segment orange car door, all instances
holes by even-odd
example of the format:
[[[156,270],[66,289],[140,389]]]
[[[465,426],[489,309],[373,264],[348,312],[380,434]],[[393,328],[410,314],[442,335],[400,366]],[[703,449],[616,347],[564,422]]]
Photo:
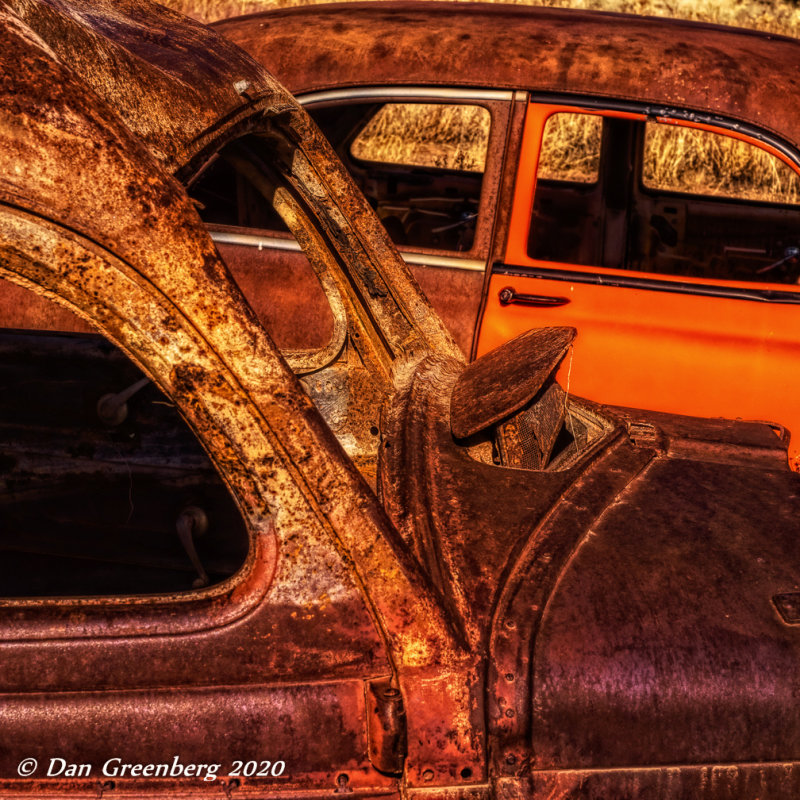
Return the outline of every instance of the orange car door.
[[[691,415],[764,420],[799,429],[800,370],[795,367],[800,349],[800,184],[790,149],[764,135],[683,119],[675,112],[656,119],[638,111],[531,102],[527,114],[504,261],[493,264],[480,331],[478,356],[530,327],[567,324],[579,330],[573,353],[565,359],[560,378],[571,392],[604,403],[633,406]],[[796,460],[798,445],[794,444],[789,454]]]

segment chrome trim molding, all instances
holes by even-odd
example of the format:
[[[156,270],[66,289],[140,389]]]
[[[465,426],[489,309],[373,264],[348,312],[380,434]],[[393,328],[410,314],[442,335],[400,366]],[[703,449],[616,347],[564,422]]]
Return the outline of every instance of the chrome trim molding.
[[[229,244],[287,251],[300,252],[302,247],[295,240],[275,236],[239,233],[220,231],[210,231],[212,240],[221,244]],[[406,263],[417,265],[483,272],[485,268],[485,262],[481,260],[461,258],[454,256],[434,255],[402,251],[401,255]]]
[[[800,154],[792,145],[770,132],[749,123],[708,112],[695,111],[678,107],[609,98],[589,97],[579,95],[532,93],[530,102],[555,103],[581,108],[591,108],[601,110],[612,110],[645,115],[649,120],[668,119],[706,124],[710,126],[745,134],[776,149],[794,164],[800,166]]]
[[[728,299],[781,304],[800,304],[800,292],[758,288],[757,284],[749,288],[664,280],[635,275],[603,274],[539,266],[515,265],[498,262],[493,265],[491,274],[513,277],[531,278],[597,285],[620,288],[625,288]]]
[[[239,245],[256,247],[260,250],[266,248],[288,251],[300,252],[301,248],[297,240],[278,237],[264,236],[252,234],[242,234],[230,232],[216,231],[209,231],[211,237],[213,241],[218,243]]]
[[[477,259],[468,259],[450,256],[443,256],[409,252],[401,252],[401,255],[407,264],[455,269],[470,271],[484,272],[485,268],[485,262]]]
[[[348,100],[364,98],[390,98],[394,99],[409,98],[425,98],[447,100],[500,101],[511,101],[514,96],[514,91],[437,87],[376,86],[378,87],[360,87],[314,92],[297,96],[298,102],[303,106],[340,100]]]

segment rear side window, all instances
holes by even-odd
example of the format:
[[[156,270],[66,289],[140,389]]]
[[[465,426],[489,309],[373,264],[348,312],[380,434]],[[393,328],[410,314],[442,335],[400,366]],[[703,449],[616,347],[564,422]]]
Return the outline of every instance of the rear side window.
[[[240,513],[199,442],[170,402],[120,350],[65,309],[6,281],[0,283],[0,597],[112,596],[183,592],[220,582],[238,571],[247,556],[248,536]]]
[[[602,131],[602,116],[568,112],[561,112],[549,116],[545,126],[539,158],[537,179],[541,181],[552,180],[593,184],[597,182],[599,174],[601,137]]]
[[[402,103],[386,104],[373,116],[353,141],[350,148],[351,156],[360,160],[410,166],[458,171],[484,172],[490,128],[490,113],[481,106]]]
[[[583,265],[596,265],[601,257],[602,233],[599,222],[602,213],[602,195],[599,183],[603,118],[594,114],[559,112],[548,117],[544,128],[538,163],[535,200],[528,248],[530,256],[537,259]]]
[[[800,204],[800,176],[788,165],[774,155],[748,142],[710,131],[683,126],[646,122],[642,180],[644,186],[652,190],[720,197],[750,201],[795,205]]]

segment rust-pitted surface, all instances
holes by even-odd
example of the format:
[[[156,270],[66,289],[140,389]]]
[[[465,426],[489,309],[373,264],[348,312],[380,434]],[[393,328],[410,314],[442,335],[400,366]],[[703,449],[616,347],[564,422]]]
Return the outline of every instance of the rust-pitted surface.
[[[420,286],[451,333],[462,352],[468,355],[470,351],[480,303],[481,289],[484,277],[481,272],[424,266],[412,267],[412,272]]]
[[[377,446],[377,408],[390,389],[391,360],[407,353],[421,357],[429,347],[458,354],[458,347],[435,314],[367,204],[310,119],[264,69],[218,34],[151,3],[122,4],[22,0],[10,3],[41,40],[63,73],[84,81],[99,97],[94,100],[99,109],[105,102],[165,167],[190,182],[224,144],[246,133],[271,136],[276,145],[274,160],[256,180],[266,205],[275,201],[315,269],[333,312],[334,330],[327,346],[295,350],[302,318],[277,329],[289,347],[284,353],[293,369],[302,374],[343,365],[362,389],[326,416],[329,421],[337,420],[337,435],[364,475],[373,483]],[[263,320],[266,301],[288,316],[286,304],[280,305],[280,293],[267,298],[268,281],[256,291],[246,274],[242,284]],[[234,143],[228,157],[253,171],[247,150]],[[325,314],[309,319],[305,329],[324,338]],[[302,205],[310,207],[314,219],[303,218]],[[159,199],[153,207],[168,203]]]
[[[438,666],[433,684],[452,685],[453,646],[448,623],[376,501],[263,331],[216,253],[186,195],[99,100],[54,59],[17,18],[3,10],[0,37],[6,90],[0,99],[4,138],[0,150],[0,252],[3,276],[68,305],[120,345],[175,402],[221,471],[249,527],[252,545],[246,565],[237,577],[207,591],[160,597],[3,601],[1,680],[5,691],[41,692],[96,687],[104,691],[189,684],[248,684],[358,674],[383,674]],[[71,758],[79,758],[93,733],[67,734],[76,707],[67,705],[40,734],[42,748],[66,747]],[[131,748],[131,724],[124,712],[104,739],[110,750]],[[467,699],[443,695],[452,716]],[[307,731],[299,731],[293,739],[300,754]],[[387,784],[371,772],[364,785]],[[24,642],[39,642],[34,659]],[[190,736],[185,742],[189,754],[196,751]],[[200,672],[196,664],[214,665]]]
[[[586,800],[606,800],[611,796],[638,798],[658,798],[677,797],[698,800],[738,800],[745,797],[774,798],[794,798],[800,793],[800,770],[795,762],[783,762],[771,764],[720,765],[691,767],[672,766],[647,770],[626,769],[594,771],[567,770],[535,772],[528,786],[535,797],[546,797],[550,800],[571,800],[576,797]]]
[[[291,105],[283,88],[237,48],[211,30],[162,6],[130,0],[121,1],[6,0],[5,5],[15,11],[62,63],[110,105],[125,123],[172,172],[181,166],[210,140],[247,115],[253,102],[276,113]]]
[[[468,366],[316,128],[288,96],[244,109],[237,129],[263,137],[269,159],[245,162],[282,211],[332,301],[334,347],[318,365],[308,353],[294,356],[302,384],[283,359],[209,239],[187,193],[163,166],[189,179],[234,129],[165,157],[145,131],[140,140],[108,104],[122,89],[106,83],[113,69],[88,85],[65,63],[85,65],[98,44],[112,62],[143,20],[160,20],[169,46],[125,45],[171,81],[191,74],[192,55],[203,37],[146,3],[119,7],[20,2],[18,6],[40,31],[71,30],[60,58],[5,5],[0,12],[0,276],[73,312],[120,345],[179,409],[218,469],[245,521],[251,547],[241,571],[210,589],[136,597],[0,599],[0,691],[3,695],[0,791],[6,795],[285,797],[306,800],[338,795],[476,800],[540,797],[794,798],[800,778],[800,729],[797,722],[799,625],[794,622],[800,574],[795,532],[800,513],[800,478],[786,469],[786,433],[771,426],[603,408],[571,397],[554,382],[551,372],[572,341],[571,328],[532,333]],[[140,763],[170,761],[174,752],[185,762],[285,759],[286,775],[205,781],[17,777],[23,757],[99,763],[114,756]],[[524,418],[536,442],[518,441],[509,460],[508,427]],[[45,328],[71,319],[37,311],[33,320]],[[353,446],[353,434],[372,437],[369,449]],[[234,146],[231,158],[247,159],[247,144]],[[24,309],[6,319],[32,324]],[[14,290],[2,295],[5,307],[19,301]],[[355,465],[379,487],[380,502]]]
[[[561,362],[575,336],[575,328],[541,328],[529,331],[498,348],[467,367],[457,381],[452,392],[450,412],[453,436],[464,438],[486,429],[519,409],[536,395]]]
[[[793,697],[797,691],[793,652],[800,644],[798,629],[783,622],[772,597],[796,581],[800,566],[790,546],[797,505],[796,480],[778,457],[782,439],[766,425],[708,421],[610,409],[597,411],[615,423],[598,450],[565,472],[509,471],[473,459],[452,441],[445,402],[464,367],[433,361],[424,363],[388,410],[381,488],[387,509],[476,648],[490,650],[485,710],[499,797],[570,797],[582,786],[590,795],[682,797],[695,786],[703,797],[759,797],[756,785],[771,787],[770,797],[791,797],[798,773]],[[658,765],[697,765],[658,771]]]
[[[45,51],[14,17],[4,12],[2,30],[6,80],[15,85],[2,95],[5,139],[0,150],[4,273],[15,281],[59,297],[116,341],[174,398],[195,430],[204,436],[256,535],[271,541],[272,529],[313,541],[316,529],[328,546],[342,544],[332,532],[341,524],[351,531],[358,518],[365,520],[355,549],[392,548],[390,531],[383,515],[254,316],[217,255],[188,199],[174,180],[163,174],[145,149]],[[380,559],[377,574],[390,580],[392,556]],[[403,604],[402,617],[408,626],[408,604]],[[68,168],[75,163],[87,165],[81,171]],[[343,479],[342,491],[333,489]]]
[[[264,64],[294,93],[352,86],[393,84],[504,88],[616,97],[720,113],[777,131],[797,145],[800,118],[795,101],[799,87],[800,46],[795,40],[769,34],[677,20],[511,5],[391,2],[378,4],[354,3],[278,10],[219,22],[214,26]]]
[[[795,586],[798,579],[796,501],[788,501],[796,482],[788,471],[767,472],[758,465],[730,466],[678,458],[657,458],[627,486],[610,508],[590,526],[549,601],[532,654],[534,695],[532,726],[536,768],[671,764],[800,761],[800,725],[793,700],[800,690],[796,664],[800,655],[800,632],[784,624],[772,602],[773,594]],[[765,515],[772,521],[768,530],[760,524]]]
[[[448,399],[464,367],[439,358],[425,361],[386,409],[380,490],[387,511],[436,586],[454,610],[454,615],[463,621],[463,637],[484,647],[494,595],[517,550],[540,518],[569,483],[570,473],[549,473],[536,476],[536,497],[529,496],[531,473],[501,468],[475,459],[452,439]]]
[[[309,680],[305,685],[203,690],[152,690],[134,694],[109,691],[82,693],[79,697],[42,693],[32,702],[24,698],[5,700],[0,715],[9,740],[15,741],[24,752],[46,764],[55,752],[52,742],[42,733],[48,719],[70,719],[69,724],[59,726],[67,743],[84,740],[78,763],[104,764],[109,758],[110,748],[121,748],[121,729],[127,728],[128,743],[124,750],[126,763],[172,763],[174,756],[164,742],[174,743],[182,753],[178,760],[187,763],[188,753],[197,763],[218,764],[220,755],[233,747],[244,753],[265,753],[264,758],[287,761],[286,770],[278,787],[286,791],[308,782],[334,789],[337,774],[347,772],[351,788],[363,788],[370,779],[386,792],[391,782],[366,769],[358,756],[367,749],[363,687],[360,681],[317,683]],[[183,781],[126,778],[117,782],[123,791],[135,787],[143,793],[168,793]],[[6,749],[0,759],[0,770],[5,778],[16,771],[13,754]],[[317,736],[300,741],[297,730],[317,730]],[[281,707],[290,712],[278,719],[273,710]],[[42,781],[33,789],[46,790],[52,781]],[[290,761],[304,765],[300,775]],[[87,729],[93,731],[91,738],[84,736]],[[204,789],[202,779],[194,788]],[[217,785],[216,796],[222,795]]]

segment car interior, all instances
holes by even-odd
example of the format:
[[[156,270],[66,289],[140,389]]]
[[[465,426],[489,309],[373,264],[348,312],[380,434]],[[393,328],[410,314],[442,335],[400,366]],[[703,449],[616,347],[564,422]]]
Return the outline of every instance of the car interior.
[[[483,178],[481,169],[465,163],[463,158],[447,159],[427,158],[425,151],[426,131],[420,131],[416,153],[389,154],[385,159],[370,155],[362,143],[367,126],[380,126],[382,112],[388,109],[414,109],[418,104],[387,104],[374,102],[341,104],[308,108],[309,113],[331,143],[350,174],[377,213],[395,244],[421,248],[463,252],[472,249]],[[445,150],[453,151],[458,142],[452,141]],[[489,112],[485,110],[488,127]]]
[[[570,180],[547,174],[538,176],[528,244],[528,255],[538,260],[721,281],[797,284],[800,279],[800,200],[796,193],[797,174],[775,156],[764,151],[757,153],[771,159],[770,169],[779,175],[783,191],[776,192],[737,183],[734,172],[710,194],[707,177],[714,165],[704,163],[709,149],[701,144],[681,155],[682,175],[652,178],[652,161],[663,142],[653,142],[653,125],[675,134],[677,127],[639,120],[604,117],[599,145],[598,168],[593,180]],[[756,146],[717,133],[700,131],[702,135],[756,150]],[[725,148],[729,143],[713,141],[713,146]],[[692,185],[703,185],[702,192]],[[702,171],[703,181],[696,179]]]
[[[0,284],[0,387],[0,484],[0,596],[22,598],[49,596],[110,596],[181,592],[220,582],[240,569],[248,553],[248,536],[241,515],[201,445],[173,405],[118,348],[64,308],[49,309],[50,302],[4,280]]]
[[[483,176],[481,171],[418,163],[425,160],[411,157],[412,163],[399,163],[395,160],[369,160],[357,157],[361,133],[387,105],[380,103],[355,103],[310,108],[309,113],[332,145],[361,190],[378,215],[393,241],[398,245],[463,252],[471,249],[474,237]],[[206,223],[285,233],[289,230],[278,215],[269,207],[247,178],[221,158],[208,166],[192,187],[192,194]]]

